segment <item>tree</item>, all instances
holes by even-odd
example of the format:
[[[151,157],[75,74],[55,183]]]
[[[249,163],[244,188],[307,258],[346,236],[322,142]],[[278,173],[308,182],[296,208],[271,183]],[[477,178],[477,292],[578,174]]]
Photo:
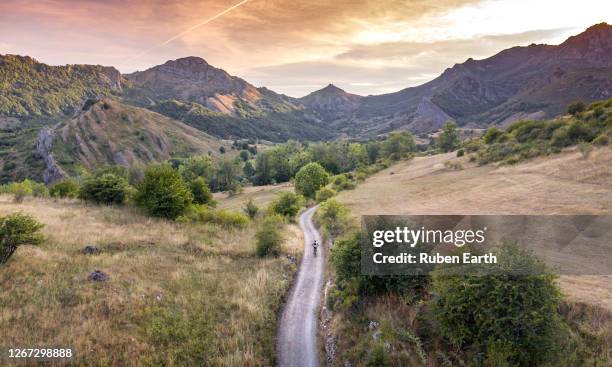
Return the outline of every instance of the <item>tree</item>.
[[[222,159],[219,163],[217,174],[217,178],[220,190],[228,191],[231,195],[236,192],[240,189],[239,180],[238,182],[239,169],[238,165],[231,159]]]
[[[317,221],[320,225],[327,236],[333,239],[337,237],[346,231],[349,225],[350,218],[349,215],[350,213],[347,207],[333,199],[328,199],[319,206],[321,207],[317,210],[316,217]]]
[[[78,196],[79,190],[79,185],[73,178],[67,178],[60,181],[54,183],[49,190],[50,197],[63,198],[74,198]]]
[[[244,176],[250,180],[254,180],[253,179],[256,173],[255,169],[250,161],[246,161],[243,168],[243,172]]]
[[[197,204],[203,204],[213,206],[214,202],[212,193],[206,181],[203,177],[198,177],[189,183],[190,189],[193,196],[193,202]]]
[[[437,140],[437,144],[440,149],[444,152],[449,152],[455,150],[458,146],[460,142],[457,131],[457,126],[453,121],[448,121],[444,126],[442,132]]]
[[[381,147],[382,152],[383,156],[388,157],[394,159],[398,159],[406,153],[412,152],[416,151],[416,144],[414,138],[410,132],[406,131],[404,132],[391,134],[387,139],[382,142]]]
[[[329,180],[329,175],[319,163],[312,162],[314,163],[309,163],[300,169],[295,176],[295,190],[306,197],[313,198],[319,189],[327,184]]]
[[[250,154],[248,150],[241,150],[239,154],[240,159],[245,162],[249,160],[250,158]]]
[[[456,347],[472,347],[489,352],[499,352],[500,348],[508,350],[504,357],[509,365],[533,366],[542,364],[555,348],[555,334],[558,330],[560,320],[558,312],[560,294],[553,275],[542,262],[525,249],[513,244],[504,244],[496,253],[498,262],[494,264],[462,266],[461,275],[444,272],[450,265],[436,270],[433,275],[433,288],[432,311],[441,332]]]
[[[31,217],[20,213],[16,213],[5,217],[0,217],[0,264],[5,264],[19,246],[25,244],[38,244],[43,241],[43,237],[39,230],[44,226]]]
[[[282,224],[282,219],[275,215],[273,215],[266,218],[260,228],[256,233],[256,253],[258,257],[271,256],[276,257],[280,255],[281,246],[283,239],[281,234]]]
[[[292,219],[296,216],[300,209],[302,204],[302,197],[294,193],[290,192],[286,192],[279,195],[277,199],[270,204],[270,208],[271,212],[275,213],[288,218]]]
[[[138,184],[135,199],[136,204],[146,210],[149,215],[173,219],[184,213],[186,209],[193,201],[193,196],[189,188],[183,180],[180,174],[168,164],[163,164],[159,165],[153,165],[147,168],[143,180]]]
[[[85,179],[79,190],[79,196],[82,200],[93,202],[97,204],[123,204],[128,195],[129,185],[125,178],[112,173],[103,173],[101,174],[95,174]]]

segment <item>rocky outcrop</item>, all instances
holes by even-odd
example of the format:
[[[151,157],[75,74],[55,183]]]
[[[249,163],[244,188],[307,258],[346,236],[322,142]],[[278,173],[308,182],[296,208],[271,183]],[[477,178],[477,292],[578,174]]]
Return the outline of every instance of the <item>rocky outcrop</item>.
[[[43,160],[45,167],[43,174],[43,179],[45,184],[50,184],[67,176],[64,171],[55,160],[52,153],[52,149],[54,136],[54,132],[51,128],[45,127],[39,133],[36,146],[36,152]]]

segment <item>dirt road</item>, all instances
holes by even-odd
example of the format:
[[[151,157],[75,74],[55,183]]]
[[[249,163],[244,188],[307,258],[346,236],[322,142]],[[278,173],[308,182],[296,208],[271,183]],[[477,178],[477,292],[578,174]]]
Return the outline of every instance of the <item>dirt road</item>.
[[[317,314],[323,282],[325,261],[322,247],[320,247],[316,257],[313,254],[312,244],[315,239],[322,244],[320,235],[313,223],[312,219],[316,206],[305,211],[300,217],[300,226],[304,233],[305,249],[298,274],[282,314],[279,328],[277,345],[279,356],[279,367],[294,367],[302,366],[315,367],[319,366],[317,340],[317,329],[318,319]]]

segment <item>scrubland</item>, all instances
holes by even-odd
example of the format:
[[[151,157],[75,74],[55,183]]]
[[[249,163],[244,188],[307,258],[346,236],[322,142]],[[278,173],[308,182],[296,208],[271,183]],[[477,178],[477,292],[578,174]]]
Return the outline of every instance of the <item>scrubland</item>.
[[[43,232],[46,239],[40,246],[21,246],[0,272],[0,346],[67,346],[75,349],[75,364],[120,366],[133,365],[194,365],[195,361],[218,366],[254,366],[275,364],[274,337],[276,329],[276,314],[297,267],[284,256],[263,259],[255,256],[254,236],[257,224],[251,224],[245,229],[227,230],[208,224],[182,224],[143,216],[136,209],[93,206],[76,201],[27,198],[22,204],[13,203],[12,197],[0,196],[0,215],[18,212],[28,213],[45,225]],[[297,226],[286,226],[284,253],[299,256],[302,246],[302,234]],[[109,280],[101,282],[89,281],[88,274],[98,269],[109,276]],[[101,253],[88,256],[81,251],[87,245],[97,246]]]

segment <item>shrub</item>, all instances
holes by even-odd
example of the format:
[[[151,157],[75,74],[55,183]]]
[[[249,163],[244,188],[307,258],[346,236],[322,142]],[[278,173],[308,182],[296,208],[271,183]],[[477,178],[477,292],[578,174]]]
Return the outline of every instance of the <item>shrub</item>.
[[[135,199],[136,204],[144,209],[148,214],[153,216],[174,219],[181,215],[192,202],[193,198],[192,194],[178,172],[173,169],[170,165],[164,164],[160,165],[153,165],[147,168],[143,179],[137,187]]]
[[[46,197],[49,195],[49,191],[46,186],[42,183],[36,182],[31,182],[32,191],[32,195],[35,197]]]
[[[319,163],[313,162],[307,164],[300,169],[295,176],[295,188],[298,193],[308,198],[314,198],[315,194],[319,189],[327,184],[329,179],[329,175],[323,167]]]
[[[335,196],[337,193],[336,191],[330,188],[326,187],[322,187],[316,194],[316,201],[320,203],[325,201]]]
[[[14,183],[10,185],[10,190],[14,196],[14,201],[17,203],[22,203],[26,196],[32,196],[33,191],[31,184],[29,180],[25,180],[18,183]]]
[[[50,196],[56,198],[76,198],[79,193],[79,185],[73,178],[67,178],[56,182],[50,187],[49,192]]]
[[[459,157],[465,156],[464,155],[465,153],[463,149],[459,149],[457,152],[456,156]]]
[[[486,132],[483,137],[484,142],[487,144],[492,144],[498,142],[501,138],[501,137],[505,135],[505,132],[501,130],[496,127],[490,127]]]
[[[588,159],[593,149],[592,145],[588,143],[582,142],[578,144],[578,149],[581,154],[583,159]]]
[[[42,234],[38,231],[44,226],[31,217],[20,213],[16,213],[5,217],[0,217],[0,264],[6,263],[11,256],[16,250],[18,246],[25,244],[39,244],[43,239]]]
[[[214,206],[215,204],[212,193],[210,189],[207,184],[206,180],[202,177],[198,177],[190,182],[189,185],[191,192],[193,196],[193,202],[197,204],[206,204],[204,205]]]
[[[453,170],[461,170],[463,169],[463,165],[458,161],[446,161],[444,162],[444,166],[446,169]]]
[[[258,257],[273,256],[278,256],[281,250],[281,246],[283,239],[281,234],[282,226],[282,220],[279,216],[271,215],[266,218],[256,234],[256,253]]]
[[[596,145],[601,146],[605,146],[609,145],[610,139],[607,135],[603,134],[601,134],[593,140],[593,144]]]
[[[580,101],[576,101],[567,106],[567,111],[568,113],[575,116],[585,111],[586,110],[586,106],[584,102]]]
[[[111,173],[103,173],[105,174],[91,176],[85,179],[80,189],[79,196],[82,200],[93,202],[97,204],[123,204],[128,196],[129,185],[126,179]]]
[[[277,199],[270,204],[270,208],[271,212],[292,219],[296,216],[300,209],[302,205],[303,201],[302,197],[294,193],[288,192],[279,195]]]
[[[333,189],[337,191],[337,192],[345,190],[351,190],[355,188],[356,187],[355,183],[350,180],[346,174],[342,174],[335,176],[332,180],[333,185]]]
[[[504,355],[512,365],[537,365],[547,360],[554,349],[554,335],[560,322],[558,311],[560,296],[554,277],[546,268],[544,264],[527,251],[515,245],[505,244],[497,252],[498,264],[475,265],[468,269],[462,269],[462,275],[444,275],[445,266],[435,271],[433,278],[432,313],[438,324],[441,334],[457,347],[469,347],[491,352],[495,351],[496,356]],[[499,346],[503,346],[504,353],[500,353]]]
[[[245,204],[243,210],[245,213],[249,218],[253,219],[257,216],[259,209],[252,199]]]
[[[335,200],[330,199],[322,203],[316,213],[316,221],[321,227],[325,235],[333,239],[342,234],[349,227],[349,209]]]
[[[189,207],[189,208],[183,216],[179,217],[179,220],[183,222],[197,222],[210,223],[225,227],[226,228],[244,228],[248,225],[249,221],[248,217],[241,213],[228,210],[214,210],[202,205],[194,205]]]

